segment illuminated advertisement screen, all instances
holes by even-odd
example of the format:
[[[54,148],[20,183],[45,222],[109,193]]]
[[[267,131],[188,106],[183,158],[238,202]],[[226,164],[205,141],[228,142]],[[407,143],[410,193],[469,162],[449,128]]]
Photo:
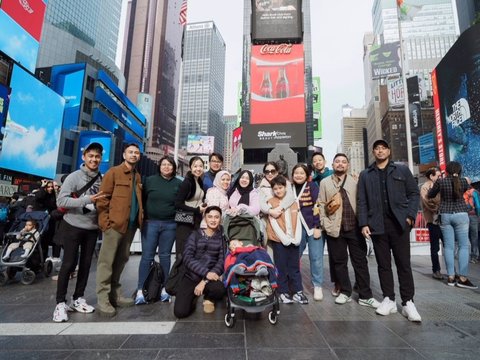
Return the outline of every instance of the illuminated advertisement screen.
[[[214,136],[189,135],[188,134],[187,143],[187,154],[199,154],[208,155],[214,151]]]
[[[2,129],[4,129],[8,111],[9,103],[9,99],[10,89],[4,85],[0,84],[0,125]],[[0,132],[0,152],[2,147],[3,141],[3,132],[4,131]]]
[[[81,131],[79,138],[79,144],[78,149],[76,169],[79,169],[81,164],[83,163],[82,157],[84,149],[90,144],[94,142],[100,143],[103,147],[102,160],[99,167],[100,172],[103,174],[109,169],[110,165],[111,149],[112,140],[110,134],[100,132],[96,131]]]
[[[11,89],[10,103],[5,126],[2,130],[4,134],[2,150],[0,157],[0,167],[11,170],[51,179],[55,177],[65,101],[62,97],[31,75],[18,66],[14,64],[10,85]]]
[[[11,18],[34,38],[38,42],[40,41],[46,7],[44,0],[20,0],[22,1],[14,0],[1,1],[1,7]]]
[[[444,134],[437,134],[437,142],[442,140],[439,135],[443,135],[445,146],[446,161],[457,161],[463,165],[463,175],[468,177],[474,182],[480,181],[480,132],[480,72],[478,68],[478,62],[480,58],[480,24],[469,28],[463,33],[440,62],[432,74],[435,114],[437,121],[437,112]]]
[[[33,73],[35,69],[39,46],[38,41],[27,32],[7,14],[2,10],[0,10],[0,50],[19,63]]]
[[[290,143],[292,147],[302,147],[306,145],[305,105],[304,82],[304,62],[303,45],[283,44],[268,44],[252,46],[251,70],[250,123],[244,130],[244,149],[274,147],[276,143]]]
[[[252,0],[252,43],[256,44],[278,42],[288,41],[297,42],[301,42],[302,38],[302,0]]]
[[[232,153],[234,153],[239,147],[242,141],[242,127],[237,127],[239,128],[234,129],[232,133],[233,140],[232,143]]]
[[[85,77],[85,64],[71,64],[67,65],[52,66],[51,81],[51,88],[66,99],[63,128],[69,130],[79,125],[84,79]]]

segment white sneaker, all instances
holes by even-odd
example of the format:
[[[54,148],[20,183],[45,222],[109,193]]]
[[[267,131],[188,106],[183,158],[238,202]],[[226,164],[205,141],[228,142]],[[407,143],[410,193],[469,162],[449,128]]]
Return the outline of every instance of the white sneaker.
[[[397,307],[396,302],[389,299],[389,297],[385,297],[382,302],[376,310],[376,313],[380,315],[386,316],[395,313],[397,313]]]
[[[351,297],[346,295],[342,293],[341,292],[335,300],[336,305],[337,304],[341,304],[339,305],[346,304],[347,302],[351,302]]]
[[[57,304],[53,314],[53,321],[56,322],[65,322],[69,320],[67,312],[69,307],[65,302],[64,302]]]
[[[416,308],[413,302],[410,299],[402,309],[402,315],[408,318],[409,321],[416,322],[421,322],[421,317]]]
[[[314,295],[313,297],[315,301],[319,301],[323,300],[323,294],[322,287],[319,287],[315,286],[314,289]]]
[[[79,298],[73,301],[72,302],[70,306],[70,307],[76,311],[83,313],[91,313],[95,311],[95,308],[92,306],[87,304],[85,299],[81,297],[79,297]]]
[[[369,307],[377,309],[380,305],[380,301],[379,303],[374,297],[367,299],[359,299],[358,302],[360,305]]]

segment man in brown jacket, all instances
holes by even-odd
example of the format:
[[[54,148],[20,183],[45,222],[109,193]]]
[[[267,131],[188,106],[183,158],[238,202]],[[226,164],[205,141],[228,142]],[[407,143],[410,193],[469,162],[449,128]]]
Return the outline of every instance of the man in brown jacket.
[[[135,168],[140,158],[140,151],[137,144],[132,143],[125,146],[123,156],[125,162],[108,170],[103,179],[100,189],[106,196],[98,200],[96,204],[99,217],[99,226],[103,233],[103,242],[100,251],[97,264],[97,283],[96,287],[97,299],[97,309],[103,316],[114,316],[116,312],[115,307],[124,307],[133,305],[133,299],[122,296],[120,278],[125,265],[129,258],[131,244],[137,228],[142,225],[143,217],[143,211],[141,191],[141,177]]]

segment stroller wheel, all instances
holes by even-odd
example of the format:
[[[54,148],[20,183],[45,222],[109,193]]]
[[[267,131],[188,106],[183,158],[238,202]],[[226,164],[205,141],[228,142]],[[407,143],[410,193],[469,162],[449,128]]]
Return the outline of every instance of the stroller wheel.
[[[268,319],[269,321],[272,325],[276,325],[278,320],[278,316],[277,312],[273,311],[270,311],[268,315]]]
[[[0,272],[0,286],[2,286],[6,285],[9,279],[6,271],[4,272]]]
[[[34,271],[27,269],[25,269],[22,273],[21,280],[22,284],[27,285],[29,285],[33,283],[35,279],[36,275]]]
[[[233,328],[235,325],[236,319],[234,313],[233,314],[229,313],[228,312],[225,316],[224,321],[225,319],[225,325],[229,328]]]
[[[51,275],[53,269],[53,265],[52,261],[48,260],[44,263],[44,274],[47,278],[48,277]]]

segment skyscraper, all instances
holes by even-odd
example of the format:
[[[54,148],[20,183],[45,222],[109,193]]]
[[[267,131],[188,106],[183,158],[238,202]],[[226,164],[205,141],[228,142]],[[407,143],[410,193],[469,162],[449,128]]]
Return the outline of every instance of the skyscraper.
[[[127,82],[127,96],[139,105],[138,101],[146,96],[152,100],[151,113],[146,115],[149,122],[149,128],[146,153],[151,159],[158,160],[164,154],[173,152],[173,148],[175,141],[175,131],[179,77],[180,73],[182,33],[182,27],[179,21],[179,16],[182,0],[128,0],[126,34],[122,64]]]
[[[180,148],[186,148],[188,135],[206,135],[215,136],[215,152],[223,153],[223,137],[224,131],[223,122],[225,67],[225,60],[226,50],[225,43],[218,29],[213,21],[192,23],[186,25],[184,48],[181,107],[180,112]]]

